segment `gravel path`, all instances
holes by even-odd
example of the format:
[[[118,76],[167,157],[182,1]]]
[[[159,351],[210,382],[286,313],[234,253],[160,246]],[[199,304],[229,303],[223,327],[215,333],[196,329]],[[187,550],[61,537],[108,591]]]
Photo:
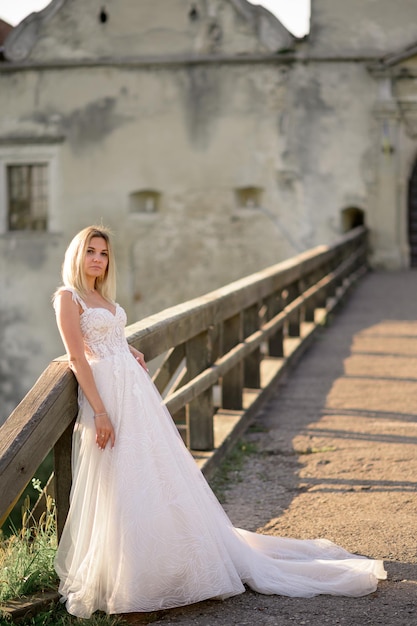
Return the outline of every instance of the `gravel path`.
[[[389,579],[381,583],[376,593],[358,599],[321,596],[306,600],[256,594],[250,591],[223,602],[213,600],[174,610],[147,615],[130,615],[129,623],[192,626],[287,626],[292,625],[417,626],[417,498],[417,273],[409,271],[394,273],[372,273],[363,279],[342,310],[320,336],[263,410],[245,436],[242,467],[229,471],[227,483],[223,486],[224,506],[234,525],[270,534],[300,538],[326,537],[353,552],[384,559]]]

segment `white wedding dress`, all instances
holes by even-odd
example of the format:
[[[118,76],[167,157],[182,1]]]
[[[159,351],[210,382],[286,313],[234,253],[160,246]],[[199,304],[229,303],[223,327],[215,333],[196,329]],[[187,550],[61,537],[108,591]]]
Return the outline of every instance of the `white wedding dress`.
[[[87,355],[97,386],[115,429],[116,441],[113,449],[108,445],[104,451],[98,449],[92,409],[80,390],[79,413],[73,436],[73,479],[69,513],[56,556],[56,569],[61,581],[59,590],[69,612],[85,619],[98,609],[109,613],[144,612],[181,606],[214,597],[223,599],[243,592],[246,584],[259,593],[304,597],[322,594],[361,596],[375,591],[379,579],[387,578],[383,563],[354,555],[326,540],[295,540],[258,534],[234,528],[182,441],[174,424],[149,376],[130,353],[124,334],[126,319],[125,311],[117,304],[115,315],[103,308],[89,308],[73,290],[73,297],[83,309],[80,319]]]

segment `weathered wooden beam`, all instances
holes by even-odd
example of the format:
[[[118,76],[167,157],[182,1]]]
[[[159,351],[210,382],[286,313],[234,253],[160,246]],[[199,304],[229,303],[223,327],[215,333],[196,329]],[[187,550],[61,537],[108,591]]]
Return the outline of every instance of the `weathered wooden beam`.
[[[244,359],[244,386],[247,388],[252,388],[256,389],[260,388],[260,366],[262,358],[261,356],[260,347],[257,347],[249,356]],[[249,336],[258,330],[260,326],[259,309],[260,308],[258,302],[243,311],[243,331],[244,337]]]
[[[214,432],[213,415],[214,413],[212,389],[209,387],[199,393],[198,398],[188,403],[186,416],[188,429],[188,438],[187,443],[189,448],[196,450],[209,450],[214,448]],[[206,369],[209,364],[209,340],[208,331],[201,333],[186,343],[186,352],[187,370],[190,378],[193,379],[199,374]]]
[[[243,361],[239,361],[223,376],[222,383],[222,407],[226,409],[241,409],[243,398]],[[241,342],[243,333],[242,330],[242,315],[240,311],[239,313],[226,320],[223,327],[224,332],[223,339],[223,350],[228,351],[233,350],[234,347]]]
[[[74,425],[74,419],[67,427],[54,446],[54,485],[56,508],[56,513],[57,533],[58,539],[60,539],[69,509],[69,499],[72,482],[72,474],[71,459],[72,453],[72,437]]]
[[[275,333],[270,335],[268,339],[268,355],[275,357],[284,357],[284,326],[280,324],[277,328]],[[267,298],[265,299],[266,311],[266,317],[268,321],[274,319],[279,312],[283,310],[284,306],[282,295],[282,292],[272,294]]]
[[[300,337],[301,319],[300,312],[301,312],[300,308],[296,307],[291,315],[288,316],[288,321],[287,328],[289,337]],[[289,303],[296,301],[300,294],[300,281],[297,281],[288,286],[287,291],[288,295],[285,303]]]
[[[198,397],[200,393],[212,386],[223,376],[273,335],[283,326],[288,316],[301,307],[311,298],[316,297],[319,292],[326,289],[331,282],[338,276],[338,272],[334,272],[323,278],[318,284],[313,286],[288,305],[273,318],[267,322],[257,331],[243,341],[237,344],[228,352],[218,359],[213,364],[175,392],[168,396],[165,403],[169,412],[175,412],[181,409],[185,404]],[[354,264],[356,259],[356,253],[351,258],[346,260],[345,265]],[[339,271],[344,272],[344,265]]]
[[[47,454],[77,414],[77,383],[65,362],[53,361],[43,373],[31,390],[0,428],[0,525],[14,500],[24,489]]]
[[[153,378],[153,381],[159,392],[159,393],[164,394],[163,393],[171,382],[174,375],[177,371],[181,363],[185,357],[185,347],[183,344],[170,349],[163,362],[156,372]]]

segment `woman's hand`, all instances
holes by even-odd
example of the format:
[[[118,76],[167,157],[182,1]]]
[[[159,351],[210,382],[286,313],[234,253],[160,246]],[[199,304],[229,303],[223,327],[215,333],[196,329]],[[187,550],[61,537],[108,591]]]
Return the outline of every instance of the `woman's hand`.
[[[129,346],[130,351],[136,360],[143,368],[147,372],[149,372],[149,369],[147,367],[146,362],[144,356],[144,354],[137,350],[132,346]]]
[[[97,413],[94,418],[95,422],[96,430],[96,442],[99,448],[103,450],[106,448],[106,444],[110,442],[111,449],[114,447],[115,439],[115,434],[114,429],[110,420],[107,413]]]

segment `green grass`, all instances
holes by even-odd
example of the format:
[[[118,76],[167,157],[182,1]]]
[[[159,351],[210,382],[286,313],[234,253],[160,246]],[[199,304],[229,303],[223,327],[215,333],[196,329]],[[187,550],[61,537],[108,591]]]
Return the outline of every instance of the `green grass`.
[[[48,611],[43,611],[33,616],[22,619],[18,621],[19,626],[72,626],[76,624],[84,626],[127,626],[127,622],[120,617],[116,616],[109,616],[102,613],[93,615],[90,619],[83,619],[77,618],[68,614],[65,608],[62,604],[52,604]],[[0,626],[12,626],[12,622],[8,621],[5,617],[3,619],[0,614]]]
[[[28,496],[22,508],[22,526],[19,530],[13,525],[11,536],[0,538],[0,603],[4,603],[9,600],[48,589],[55,588],[57,580],[53,565],[56,549],[55,506],[53,499],[48,495],[46,502],[46,510],[38,521],[33,520],[30,510],[30,500]]]
[[[6,606],[9,601],[27,600],[31,596],[47,590],[57,590],[58,580],[54,568],[54,560],[57,543],[56,537],[55,506],[54,500],[48,495],[46,499],[46,510],[37,521],[32,516],[29,496],[27,496],[21,511],[21,528],[17,529],[15,525],[10,521],[12,533],[8,536],[0,535],[0,626],[12,624],[7,613],[1,609],[1,605]],[[121,618],[98,613],[87,620],[80,620],[68,614],[63,604],[53,602],[47,610],[43,609],[37,614],[17,621],[22,626],[68,626],[81,623],[86,626],[122,626],[127,623]],[[35,492],[43,493],[39,480],[34,478],[32,486]]]
[[[220,502],[225,502],[226,497],[225,492],[231,479],[241,481],[240,475],[239,474],[248,455],[255,453],[257,449],[255,444],[243,441],[239,441],[221,464],[214,477],[210,482],[213,490],[216,496]]]

